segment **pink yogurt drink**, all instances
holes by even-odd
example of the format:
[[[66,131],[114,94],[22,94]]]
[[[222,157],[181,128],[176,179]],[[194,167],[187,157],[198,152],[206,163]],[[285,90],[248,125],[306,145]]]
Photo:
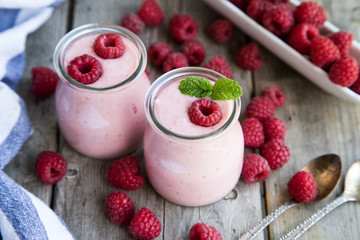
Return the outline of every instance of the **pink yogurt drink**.
[[[143,147],[146,169],[150,182],[157,192],[169,201],[185,206],[199,206],[211,204],[221,199],[231,191],[237,183],[241,173],[243,161],[244,143],[242,131],[238,118],[241,106],[240,99],[225,101],[215,101],[220,105],[223,116],[219,123],[210,127],[203,127],[192,123],[188,115],[188,108],[197,98],[182,94],[178,88],[181,80],[191,76],[200,77],[214,82],[224,76],[206,68],[188,67],[174,70],[163,75],[153,83],[146,96],[145,109],[149,123],[146,128],[144,138]]]
[[[150,82],[144,71],[146,66],[147,59],[146,50],[140,39],[129,31],[119,26],[102,24],[90,24],[76,28],[64,36],[57,45],[54,55],[54,65],[61,79],[56,90],[56,106],[58,121],[62,134],[70,145],[79,152],[85,155],[96,158],[115,158],[126,154],[136,149],[142,140],[146,122],[146,118],[144,110],[144,101]],[[83,54],[87,54],[97,59],[101,64],[103,72],[98,80],[89,84],[82,84],[69,76],[67,68],[71,60]],[[124,54],[120,57],[112,59],[103,59],[94,52],[94,41],[100,34],[115,33],[122,37],[125,47]]]

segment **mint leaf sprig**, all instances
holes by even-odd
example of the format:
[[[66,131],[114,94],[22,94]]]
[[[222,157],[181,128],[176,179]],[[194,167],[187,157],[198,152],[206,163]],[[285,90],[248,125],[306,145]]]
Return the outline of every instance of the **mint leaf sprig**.
[[[213,87],[210,81],[199,77],[188,77],[180,82],[179,89],[181,92],[183,94],[200,98],[204,98],[210,96],[214,100],[230,100],[239,98],[242,94],[242,89],[240,85],[236,81],[226,78],[222,78],[216,81]]]

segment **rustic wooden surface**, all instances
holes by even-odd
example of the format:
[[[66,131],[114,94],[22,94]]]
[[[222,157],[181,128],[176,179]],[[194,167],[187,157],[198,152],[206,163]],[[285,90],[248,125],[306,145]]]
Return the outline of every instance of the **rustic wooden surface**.
[[[267,86],[276,85],[283,89],[287,97],[287,103],[277,111],[275,116],[284,120],[288,129],[286,142],[292,154],[289,163],[279,170],[273,171],[271,176],[265,183],[247,184],[241,179],[231,194],[217,203],[205,207],[193,208],[177,206],[165,200],[157,194],[147,181],[141,189],[127,192],[133,200],[137,210],[144,206],[155,212],[162,225],[162,231],[158,239],[188,239],[189,227],[198,222],[205,222],[215,227],[222,233],[223,239],[235,239],[269,213],[288,200],[286,185],[291,176],[309,160],[319,155],[332,152],[340,155],[343,161],[343,171],[344,175],[350,164],[360,159],[360,104],[350,103],[328,94],[318,88],[265,49],[261,48],[262,54],[265,64],[261,69],[253,73],[242,70],[237,66],[234,53],[243,45],[251,40],[237,28],[230,43],[216,44],[207,35],[207,26],[214,20],[222,17],[202,1],[180,0],[157,0],[166,13],[163,25],[156,27],[147,27],[140,36],[147,48],[153,41],[162,41],[170,44],[178,51],[181,46],[171,38],[167,29],[169,18],[176,13],[187,13],[195,18],[199,26],[199,33],[197,37],[207,48],[207,60],[219,54],[229,60],[236,80],[243,86],[242,109],[240,120],[244,119],[244,110],[251,97],[257,95]],[[91,159],[75,152],[62,138],[57,127],[54,97],[44,100],[36,99],[31,93],[31,78],[30,71],[32,67],[42,65],[52,67],[52,54],[57,42],[65,33],[73,28],[87,23],[102,22],[119,24],[123,15],[128,12],[136,12],[142,0],[69,0],[57,8],[49,21],[37,31],[29,36],[27,43],[27,59],[25,71],[18,92],[25,100],[34,132],[15,159],[5,169],[6,173],[27,189],[43,200],[61,216],[77,239],[133,239],[124,227],[119,227],[111,223],[104,210],[105,197],[116,189],[107,182],[106,173],[111,161]],[[347,203],[334,211],[303,235],[302,239],[360,239],[360,205],[356,203]],[[329,15],[329,20],[343,30],[351,31],[357,40],[360,40],[360,4],[358,0],[333,1],[329,0],[317,1],[325,8]],[[54,186],[48,186],[41,183],[36,176],[34,165],[36,155],[44,150],[59,151],[68,161],[69,169],[64,179]],[[268,230],[259,235],[257,239],[278,239],[289,230],[340,194],[343,188],[342,180],[337,190],[328,200],[315,205],[300,205],[288,211],[272,223]],[[148,68],[153,80],[161,75],[161,71],[148,62]],[[135,154],[143,161],[141,148]]]

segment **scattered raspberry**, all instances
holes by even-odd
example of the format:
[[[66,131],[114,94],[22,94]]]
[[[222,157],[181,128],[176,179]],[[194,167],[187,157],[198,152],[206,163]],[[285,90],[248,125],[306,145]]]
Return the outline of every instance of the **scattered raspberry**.
[[[242,128],[244,137],[244,141],[245,147],[250,147],[257,148],[261,147],[264,143],[265,139],[263,129],[264,131],[263,126],[261,122],[258,119],[254,118],[246,118],[242,124]]]
[[[32,89],[32,93],[36,96],[40,98],[46,98],[53,94],[55,92],[57,84],[59,80],[59,78],[57,74],[51,69],[47,67],[39,66],[40,67],[35,67],[31,69],[32,78],[33,84]]]
[[[237,7],[242,10],[245,10],[248,4],[248,2],[251,0],[228,0]]]
[[[129,231],[135,238],[145,240],[150,240],[155,238],[159,236],[161,231],[161,224],[154,213],[150,210],[145,207],[142,207],[138,212],[135,217],[131,221],[128,229]]]
[[[303,2],[295,8],[295,18],[298,24],[299,23],[309,23],[313,25],[318,28],[321,28],[325,22],[327,18],[327,14],[325,10],[317,3],[312,1],[306,1],[308,2]]]
[[[237,56],[238,63],[240,67],[246,70],[254,71],[260,69],[263,64],[263,62],[260,54],[260,50],[257,44],[255,43],[249,43],[241,48],[238,53]]]
[[[359,71],[359,65],[357,61],[353,57],[349,56],[342,58],[334,63],[331,67],[329,73],[329,77],[332,82],[339,85],[344,87],[348,87],[350,86],[357,80]]]
[[[95,58],[89,55],[85,54],[84,54],[73,59],[69,64],[67,68],[67,71],[70,77],[79,82],[83,84],[89,84],[94,82],[97,81],[102,74],[103,70],[100,62]]]
[[[187,57],[189,64],[189,65],[196,66],[200,65],[202,63],[206,56],[206,51],[202,43],[195,39],[191,39],[193,40],[189,40],[184,43],[181,48],[181,52]]]
[[[244,162],[242,171],[242,175],[245,181],[249,183],[253,183],[263,181],[269,177],[271,173],[271,169],[268,163],[261,155],[253,153],[247,155]]]
[[[161,66],[169,54],[172,53],[172,47],[169,45],[165,43],[160,42],[156,42],[152,44],[151,44],[148,49],[150,61],[151,60],[155,66]]]
[[[226,42],[230,40],[233,34],[233,27],[232,23],[228,20],[224,19],[220,19],[211,23],[209,27],[209,31],[210,35],[214,41],[219,42],[217,43],[222,43]]]
[[[204,98],[197,100],[192,103],[188,111],[188,112],[190,119],[194,124],[205,127],[209,127],[215,125],[221,120],[222,116],[222,114],[220,106],[216,102],[208,100]]]
[[[189,234],[189,239],[192,240],[222,240],[222,237],[219,231],[215,228],[207,224],[203,223],[197,223],[191,227]]]
[[[345,31],[340,31],[330,35],[329,37],[334,43],[338,48],[342,57],[346,57],[348,55],[350,47],[352,46],[352,41],[354,40],[354,36],[350,33]]]
[[[290,153],[288,148],[281,139],[274,139],[269,141],[264,144],[261,150],[261,154],[268,162],[272,170],[273,169],[277,169],[281,167],[287,163],[290,157]]]
[[[281,106],[286,102],[286,98],[284,93],[283,93],[281,89],[276,86],[269,86],[262,91],[260,95],[262,96],[269,97],[272,101],[274,105],[275,108],[279,108]]]
[[[268,120],[263,123],[264,129],[264,133],[266,141],[269,141],[273,139],[279,139],[284,141],[282,142],[284,142],[287,129],[285,124],[281,119],[277,118],[273,118],[269,120]]]
[[[300,203],[306,203],[310,202],[316,198],[317,194],[317,187],[316,182],[314,178],[311,173],[304,171],[299,171],[294,175],[288,183],[288,191],[291,197],[296,201]]]
[[[175,69],[183,67],[187,67],[189,65],[186,57],[183,53],[177,52],[176,52],[168,55],[163,64],[163,71],[164,73],[172,70]]]
[[[246,9],[246,13],[249,17],[253,19],[259,23],[261,23],[263,15],[265,11],[273,6],[273,3],[267,0],[251,0]]]
[[[337,47],[329,38],[322,36],[318,36],[312,40],[310,47],[310,57],[313,64],[319,67],[326,67],[340,58],[340,53]]]
[[[196,22],[190,15],[184,14],[176,14],[171,17],[169,24],[169,28],[170,32],[176,41],[180,42],[184,42],[188,40],[192,39],[197,35],[198,31],[198,27]]]
[[[319,32],[317,28],[313,25],[308,23],[302,23],[295,26],[290,33],[289,37],[287,39],[287,43],[297,51],[301,54],[305,55],[309,55],[310,53],[310,48],[311,42],[315,37],[319,36]]]
[[[55,152],[49,151],[42,151],[38,156],[35,163],[36,167],[36,170],[37,174],[42,181],[47,184],[53,184],[61,180],[65,175],[67,171],[67,163],[65,159],[59,154]]]
[[[138,10],[137,15],[142,19],[144,23],[151,26],[155,26],[159,25],[163,22],[164,16],[163,10],[161,9],[156,0],[144,0],[142,4]]]
[[[105,209],[107,214],[109,215],[111,222],[121,225],[126,225],[130,223],[135,214],[135,207],[133,202],[129,196],[125,193],[121,191],[114,191],[107,196],[106,201]]]
[[[358,94],[360,94],[360,72],[359,70],[359,75],[357,79],[354,84],[350,87],[351,90]]]
[[[206,63],[202,66],[205,68],[211,69],[218,72],[228,78],[232,79],[233,77],[231,69],[229,65],[225,59],[221,56],[220,55],[216,55]]]
[[[275,5],[274,6],[266,10],[263,15],[262,20],[263,26],[271,32],[278,36],[283,36],[290,32],[293,27],[295,23],[294,16],[292,8],[288,4],[284,3],[279,4]]]
[[[144,177],[140,174],[140,169],[137,158],[133,156],[126,156],[113,162],[110,166],[108,170],[108,180],[112,185],[121,189],[128,190],[135,190],[139,188],[143,185],[144,181]]]
[[[126,13],[122,18],[121,23],[122,21],[121,26],[122,26],[128,29],[134,33],[137,34],[141,33],[143,31],[144,27],[145,24],[137,14],[131,13]]]
[[[94,44],[94,48],[96,55],[104,59],[112,59],[121,57],[125,51],[125,46],[123,42],[122,37],[114,33],[110,33],[106,34],[102,34],[97,37]]]
[[[256,118],[260,121],[262,122],[269,119],[274,115],[275,109],[274,105],[271,99],[267,97],[262,96],[258,96],[253,98],[247,106],[246,109],[246,114],[248,118],[252,118],[252,117]]]

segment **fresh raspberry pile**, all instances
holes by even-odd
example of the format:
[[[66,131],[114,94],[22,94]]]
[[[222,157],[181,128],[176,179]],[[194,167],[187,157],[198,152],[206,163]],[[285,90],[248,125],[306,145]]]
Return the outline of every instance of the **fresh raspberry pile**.
[[[143,185],[144,181],[144,177],[141,175],[138,160],[135,156],[126,156],[117,160],[112,163],[108,169],[108,180],[112,185],[121,189],[128,190],[135,190],[139,188]]]
[[[129,196],[124,192],[120,191],[114,191],[107,196],[106,201],[105,209],[107,214],[109,215],[111,222],[112,222],[119,225],[126,225],[130,223],[130,222],[133,218],[135,214],[135,206],[133,202]]]
[[[122,26],[128,29],[134,33],[137,34],[141,33],[143,31],[145,24],[142,20],[137,14],[133,13],[127,13],[122,17],[121,26]]]
[[[35,67],[31,69],[32,79],[33,84],[32,89],[32,93],[36,96],[40,98],[46,98],[50,96],[55,92],[57,84],[59,80],[59,78],[57,74],[51,69],[47,67],[41,66],[37,67]]]
[[[215,125],[221,120],[222,116],[221,108],[220,108],[219,104],[213,101],[203,98],[201,99],[193,102],[188,110],[189,117],[192,122],[197,125],[205,127],[209,127]]]
[[[221,43],[228,42],[231,38],[233,34],[233,26],[231,22],[229,20],[225,19],[219,19],[210,24],[209,29],[209,33],[213,40],[219,43]]]
[[[203,223],[196,223],[196,224],[192,226],[189,232],[189,239],[192,240],[221,240],[223,239],[220,232],[215,228],[207,224]]]
[[[89,84],[94,82],[98,80],[102,74],[103,70],[101,64],[96,58],[86,54],[76,57],[71,61],[67,67],[67,72],[71,78],[83,84]]]
[[[260,155],[258,154],[252,153],[247,155],[245,159],[243,164],[242,175],[245,181],[249,183],[253,183],[263,181],[267,179],[271,174],[271,169],[267,160],[265,159]]]
[[[294,175],[288,183],[288,191],[291,197],[296,201],[300,203],[308,203],[312,201],[316,198],[317,194],[317,187],[316,182],[314,178],[311,173],[304,171],[299,171]]]
[[[132,219],[128,228],[129,232],[136,238],[138,239],[149,240],[153,239],[159,236],[161,231],[161,224],[154,213],[150,210],[145,207],[143,207],[137,212],[136,216]]]
[[[254,71],[260,69],[263,64],[263,63],[258,45],[255,43],[249,43],[241,48],[238,52],[237,55],[237,60],[240,67],[246,70],[249,70]]]
[[[56,183],[62,179],[65,175],[67,171],[67,163],[63,156],[55,152],[49,151],[43,151],[38,155],[35,163],[37,175],[41,180],[42,181],[47,184],[52,184]]]

